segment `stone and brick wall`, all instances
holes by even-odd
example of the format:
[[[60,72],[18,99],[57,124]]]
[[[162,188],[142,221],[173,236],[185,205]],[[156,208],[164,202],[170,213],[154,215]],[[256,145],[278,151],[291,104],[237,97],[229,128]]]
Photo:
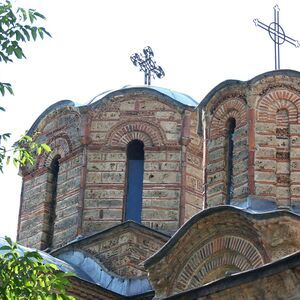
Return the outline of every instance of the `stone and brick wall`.
[[[234,95],[230,89],[223,95],[218,96],[210,102],[206,109],[207,139],[207,204],[208,207],[229,203],[233,204],[240,201],[244,200],[248,193],[248,139],[247,134],[248,130],[247,113],[247,108],[244,96],[238,94]],[[228,122],[234,119],[235,127],[233,137],[232,170],[232,183],[230,199],[227,199],[228,181],[228,173],[225,168],[228,162],[227,148]]]
[[[275,261],[298,250],[300,246],[300,234],[298,229],[300,222],[300,217],[286,211],[280,211],[258,216],[229,206],[221,206],[202,211],[187,222],[170,240],[166,246],[145,262],[151,283],[155,290],[158,299],[184,291],[202,286],[209,282],[222,278],[227,274],[239,272],[257,268],[267,263]]]
[[[186,118],[188,130],[186,130],[186,138],[182,140],[183,145],[183,149],[184,159],[183,164],[182,189],[182,196],[183,198],[182,203],[184,203],[184,216],[182,221],[181,219],[181,224],[182,224],[204,208],[203,197],[203,138],[197,134],[198,118],[197,110],[192,112]]]
[[[80,189],[82,158],[80,147],[80,119],[78,110],[68,108],[53,112],[48,115],[41,121],[37,130],[37,141],[42,142],[47,142],[50,146],[52,151],[41,156],[34,167],[23,168],[23,186],[21,198],[20,213],[18,232],[18,242],[24,245],[41,249],[49,246],[49,239],[51,239],[51,247],[59,247],[67,240],[71,240],[75,238],[77,234],[78,220],[78,208]],[[52,198],[53,189],[51,182],[53,177],[50,167],[53,160],[59,158],[59,170],[57,178],[57,196],[55,202]],[[51,208],[54,202],[55,211]],[[54,219],[54,225],[49,223]]]
[[[183,119],[182,110],[156,97],[139,93],[116,97],[105,104],[95,108],[91,114],[90,132],[91,142],[88,148],[87,179],[83,219],[83,232],[87,233],[106,228],[124,221],[124,205],[126,200],[127,180],[127,171],[126,148],[129,142],[135,139],[141,140],[144,144],[145,159],[144,163],[142,223],[152,228],[173,232],[179,227],[179,211],[181,192],[182,166],[182,147],[180,143]]]
[[[143,141],[145,153],[143,183],[142,224],[154,229],[174,233],[182,223],[192,215],[202,209],[202,179],[201,138],[196,135],[197,113],[191,108],[179,105],[162,95],[135,91],[119,93],[107,99],[91,105],[77,108],[69,106],[55,109],[44,116],[38,123],[35,137],[38,141],[48,143],[53,150],[48,154],[44,154],[33,168],[28,167],[23,170],[23,190],[18,239],[20,243],[41,248],[47,247],[51,227],[49,223],[51,212],[51,186],[52,176],[50,167],[53,160],[59,159],[59,172],[57,178],[57,193],[52,247],[56,248],[73,239],[78,235],[87,235],[111,227],[124,221],[127,192],[127,157],[126,152],[128,143],[133,140]]]
[[[256,144],[255,163],[255,195],[275,200],[279,206],[281,205],[285,206],[299,203],[300,193],[300,183],[299,178],[300,172],[299,163],[300,153],[299,149],[300,147],[299,138],[300,126],[298,117],[300,109],[300,93],[290,87],[275,87],[264,92],[262,92],[256,103],[256,127],[255,140]]]

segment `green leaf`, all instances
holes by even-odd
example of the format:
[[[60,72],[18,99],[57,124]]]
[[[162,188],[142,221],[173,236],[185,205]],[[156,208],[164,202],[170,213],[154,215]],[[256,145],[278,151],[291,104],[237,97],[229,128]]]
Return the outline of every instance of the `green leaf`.
[[[31,30],[31,34],[35,42],[37,35],[37,27],[32,27]]]
[[[51,152],[51,148],[46,144],[44,143],[40,145],[42,146],[41,147],[47,152]]]

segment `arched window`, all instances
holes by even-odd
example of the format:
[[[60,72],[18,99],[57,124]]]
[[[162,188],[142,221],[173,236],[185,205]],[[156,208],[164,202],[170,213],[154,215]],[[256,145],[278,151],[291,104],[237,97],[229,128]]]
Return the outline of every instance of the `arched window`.
[[[55,210],[56,208],[57,189],[57,185],[59,170],[59,166],[60,168],[59,161],[60,157],[58,154],[53,160],[50,166],[50,170],[48,180],[48,194],[49,192],[48,200],[48,221],[46,233],[46,242],[45,249],[47,248],[51,248],[52,246],[54,230],[54,224],[56,216]]]
[[[144,143],[138,140],[133,140],[128,144],[127,149],[127,194],[125,216],[125,220],[132,220],[139,223],[141,222],[142,203],[143,185],[144,161]]]
[[[276,196],[278,205],[290,205],[291,200],[290,191],[290,139],[289,116],[287,109],[279,109],[276,114],[276,163],[276,183],[277,189]]]
[[[230,204],[233,196],[234,187],[233,182],[233,158],[234,142],[233,138],[236,125],[236,120],[233,118],[229,118],[227,122],[226,130],[225,145],[225,184],[226,200],[226,204]]]

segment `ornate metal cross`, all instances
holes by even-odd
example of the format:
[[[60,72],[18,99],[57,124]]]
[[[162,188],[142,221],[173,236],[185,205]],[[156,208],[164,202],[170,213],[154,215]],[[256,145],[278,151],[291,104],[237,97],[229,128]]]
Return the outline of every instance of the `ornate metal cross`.
[[[142,54],[135,53],[129,57],[135,66],[139,66],[140,70],[144,72],[145,78],[145,82],[144,80],[145,85],[150,85],[151,83],[151,75],[154,79],[155,78],[155,74],[158,78],[163,78],[165,74],[161,66],[157,66],[155,61],[152,59],[154,55],[153,51],[152,51],[151,47],[147,46],[143,50],[144,55]]]
[[[294,39],[287,36],[286,35],[282,27],[280,26],[279,21],[279,13],[280,9],[279,9],[278,5],[275,5],[273,9],[274,9],[274,21],[270,23],[270,25],[269,26],[256,19],[253,20],[256,26],[258,26],[267,31],[268,31],[270,37],[273,41],[274,43],[275,57],[275,70],[281,69],[280,68],[280,45],[282,45],[285,41],[293,45],[298,48],[300,45],[298,41]]]

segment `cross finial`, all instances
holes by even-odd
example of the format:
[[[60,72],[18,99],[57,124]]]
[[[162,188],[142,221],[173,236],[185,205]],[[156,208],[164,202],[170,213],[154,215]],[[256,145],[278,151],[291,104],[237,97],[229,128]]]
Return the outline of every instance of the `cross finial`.
[[[157,66],[155,61],[152,59],[154,55],[153,51],[150,46],[148,46],[143,49],[143,54],[134,53],[134,54],[130,56],[131,61],[132,61],[135,66],[139,66],[140,70],[144,72],[145,78],[145,82],[144,80],[145,85],[150,85],[151,83],[151,75],[154,79],[155,78],[155,74],[158,78],[163,78],[165,74],[161,66]]]
[[[279,23],[279,12],[280,10],[278,5],[273,6],[274,14],[274,21],[270,23],[270,25],[269,26],[256,19],[253,20],[256,26],[258,26],[267,31],[268,31],[270,37],[273,41],[274,42],[275,62],[275,70],[281,69],[280,68],[280,45],[282,45],[285,41],[293,45],[298,48],[300,45],[298,41],[294,39],[287,36],[286,35],[283,29]]]

